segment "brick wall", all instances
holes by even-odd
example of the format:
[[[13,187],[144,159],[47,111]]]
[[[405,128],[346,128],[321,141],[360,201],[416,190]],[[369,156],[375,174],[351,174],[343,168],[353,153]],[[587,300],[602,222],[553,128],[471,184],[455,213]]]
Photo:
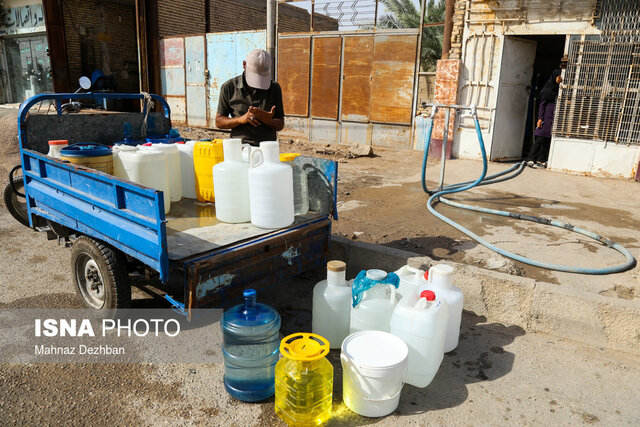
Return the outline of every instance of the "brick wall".
[[[266,0],[164,0],[158,0],[158,22],[159,36],[163,37],[210,32],[217,32],[257,30],[266,28]],[[279,3],[279,32],[300,32],[309,31],[310,25],[310,15],[306,10],[287,4]],[[338,30],[338,21],[317,13],[314,16],[314,31]],[[208,30],[205,4],[208,1]]]
[[[68,55],[69,71],[72,88],[76,86],[79,77],[83,75],[90,76],[94,69],[103,69],[102,54],[99,37],[101,21],[96,2],[87,0],[64,0],[63,10],[66,42]],[[135,12],[135,7],[116,3],[104,2],[110,67],[115,78],[120,92],[139,92],[139,87],[137,70],[138,66]]]
[[[207,0],[158,0],[158,8],[157,6],[159,36],[164,37],[206,33],[206,28],[205,3]],[[212,3],[216,0],[209,0]]]
[[[449,53],[449,58],[454,59],[461,59],[461,54],[462,40],[464,25],[464,18],[466,7],[466,0],[457,0],[454,5],[453,25],[451,39],[451,47]]]
[[[266,0],[210,0],[209,12],[210,32],[238,31],[264,29],[266,28]],[[279,15],[278,23],[280,32],[300,32],[309,31],[310,25],[310,15],[306,10],[284,3],[278,3]],[[314,31],[337,30],[338,26],[337,21],[316,13],[314,17]]]

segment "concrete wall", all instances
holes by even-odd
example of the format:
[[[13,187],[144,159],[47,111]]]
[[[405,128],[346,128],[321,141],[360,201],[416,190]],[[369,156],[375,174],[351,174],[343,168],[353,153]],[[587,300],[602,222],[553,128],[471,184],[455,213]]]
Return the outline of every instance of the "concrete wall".
[[[598,141],[553,137],[549,159],[549,168],[558,171],[588,175],[618,178],[632,179],[636,176],[638,164],[640,160],[640,145],[633,145],[606,143]]]

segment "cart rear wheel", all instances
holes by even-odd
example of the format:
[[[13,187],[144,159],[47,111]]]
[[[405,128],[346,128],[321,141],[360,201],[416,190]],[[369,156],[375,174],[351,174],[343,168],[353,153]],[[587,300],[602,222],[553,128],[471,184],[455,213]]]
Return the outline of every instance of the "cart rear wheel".
[[[3,201],[9,212],[14,218],[22,224],[28,227],[29,223],[26,199],[18,195],[14,190],[15,189],[20,192],[24,192],[24,182],[22,176],[16,176],[8,183],[3,192]]]
[[[73,243],[71,258],[71,264],[76,291],[82,302],[86,307],[98,310],[105,310],[130,307],[131,298],[131,289],[126,268],[126,258],[121,252],[103,243],[82,235]]]

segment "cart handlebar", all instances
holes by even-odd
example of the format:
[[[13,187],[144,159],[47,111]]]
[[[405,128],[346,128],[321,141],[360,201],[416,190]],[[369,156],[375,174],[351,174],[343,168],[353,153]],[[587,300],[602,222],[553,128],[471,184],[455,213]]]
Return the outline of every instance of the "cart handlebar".
[[[18,126],[23,127],[26,119],[27,114],[34,105],[47,100],[56,100],[56,109],[59,116],[62,110],[58,107],[62,100],[77,99],[75,100],[88,99],[98,101],[104,99],[134,99],[144,100],[145,94],[129,93],[47,93],[36,95],[23,102],[19,108],[18,121]],[[155,101],[159,102],[163,109],[165,118],[170,120],[170,108],[165,99],[158,95],[150,93],[150,97]]]

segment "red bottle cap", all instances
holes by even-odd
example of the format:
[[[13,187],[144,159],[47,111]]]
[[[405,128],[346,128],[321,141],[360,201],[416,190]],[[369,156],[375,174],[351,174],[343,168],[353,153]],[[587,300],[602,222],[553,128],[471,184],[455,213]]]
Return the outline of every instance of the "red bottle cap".
[[[425,271],[424,275],[424,279],[427,281],[428,281],[429,271],[427,271],[429,270]]]
[[[48,145],[68,145],[68,140],[49,140],[48,143]]]
[[[434,301],[436,296],[434,292],[429,290],[424,290],[426,291],[422,291],[420,297],[422,298],[426,298],[428,302],[429,301]]]

